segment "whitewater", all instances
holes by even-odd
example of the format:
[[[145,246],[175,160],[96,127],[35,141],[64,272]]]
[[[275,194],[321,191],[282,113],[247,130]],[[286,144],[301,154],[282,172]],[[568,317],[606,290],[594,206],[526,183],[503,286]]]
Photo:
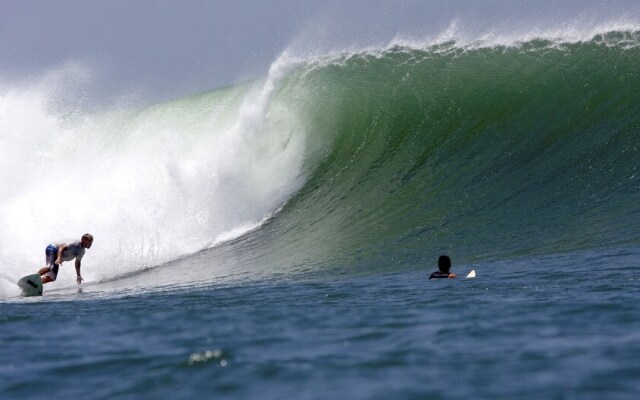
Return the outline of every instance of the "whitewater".
[[[634,398],[640,391],[636,361],[640,355],[638,311],[640,244],[640,29],[629,22],[580,29],[465,38],[453,23],[448,31],[424,41],[398,37],[386,45],[307,53],[285,50],[265,78],[204,92],[147,107],[115,105],[106,110],[84,110],[73,82],[91,71],[72,63],[29,84],[0,81],[0,253],[0,345],[0,394],[9,398],[38,398],[29,389],[29,381],[45,373],[62,384],[55,392],[64,397],[118,398],[207,396],[325,398],[345,395],[349,398]],[[41,268],[49,241],[78,237],[90,231],[96,240],[82,262],[86,283],[76,288],[72,265],[63,265],[57,282],[45,286],[45,297],[21,299],[14,281]],[[449,254],[459,275],[476,268],[477,279],[428,283],[439,254]],[[55,352],[39,340],[40,329],[74,349]],[[93,388],[72,386],[71,377],[79,377]],[[39,362],[27,356],[36,349]]]

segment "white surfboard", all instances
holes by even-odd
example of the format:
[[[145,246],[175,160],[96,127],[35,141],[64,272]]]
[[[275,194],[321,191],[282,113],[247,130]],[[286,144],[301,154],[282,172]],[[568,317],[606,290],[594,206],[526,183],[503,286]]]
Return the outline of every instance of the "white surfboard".
[[[32,274],[34,275],[29,275],[22,278],[18,281],[18,285],[22,290],[23,296],[41,296],[43,293],[43,287],[40,275],[38,274]]]
[[[467,274],[466,278],[474,278],[476,277],[476,273],[475,269],[473,270],[472,270]]]

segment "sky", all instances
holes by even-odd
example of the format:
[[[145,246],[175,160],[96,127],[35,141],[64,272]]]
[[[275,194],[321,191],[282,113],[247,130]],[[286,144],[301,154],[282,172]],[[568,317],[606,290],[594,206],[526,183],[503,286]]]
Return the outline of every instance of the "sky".
[[[496,25],[516,29],[528,24],[560,26],[567,21],[618,18],[640,21],[640,0],[341,0],[101,0],[0,0],[0,83],[34,80],[48,71],[73,63],[82,65],[93,72],[93,91],[104,96],[135,90],[152,99],[170,99],[266,75],[272,62],[286,49],[313,50],[387,43],[401,36],[419,38],[444,32],[453,21],[462,21],[465,30],[480,32]]]

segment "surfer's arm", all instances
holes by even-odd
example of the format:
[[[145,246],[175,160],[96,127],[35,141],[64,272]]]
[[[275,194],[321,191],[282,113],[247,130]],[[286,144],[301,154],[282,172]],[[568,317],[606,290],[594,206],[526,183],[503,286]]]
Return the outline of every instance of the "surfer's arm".
[[[448,276],[448,278],[457,278],[457,275],[454,273],[450,273]]]
[[[80,273],[81,267],[81,261],[78,259],[76,259],[75,264],[75,266],[77,274],[77,283],[79,284],[81,283],[83,279],[81,276],[81,271]]]
[[[63,252],[67,247],[67,246],[68,245],[64,244],[58,248],[57,257],[55,262],[58,266],[59,265],[62,263],[61,259]]]

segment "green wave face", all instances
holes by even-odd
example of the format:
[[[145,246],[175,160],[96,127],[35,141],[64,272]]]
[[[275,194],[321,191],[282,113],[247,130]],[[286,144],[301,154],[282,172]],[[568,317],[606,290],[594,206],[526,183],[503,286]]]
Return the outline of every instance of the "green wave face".
[[[422,50],[396,47],[376,54],[352,54],[326,61],[300,65],[280,82],[273,104],[289,107],[304,122],[307,138],[306,185],[268,225],[236,245],[235,254],[260,254],[263,263],[302,269],[311,264],[373,269],[392,269],[433,262],[439,253],[448,253],[458,260],[506,258],[533,253],[563,252],[584,248],[637,244],[640,237],[640,178],[637,174],[640,154],[640,32],[613,32],[585,42],[563,44],[540,40],[509,47],[459,48],[452,42]]]
[[[0,119],[0,180],[3,185],[0,221],[20,229],[0,231],[0,248],[22,262],[2,266],[7,274],[21,276],[21,265],[38,265],[41,255],[33,253],[33,243],[46,243],[64,232],[93,232],[97,240],[89,280],[114,281],[169,262],[170,268],[155,269],[152,281],[141,277],[141,286],[201,282],[203,273],[232,279],[250,274],[304,273],[335,275],[432,267],[441,253],[451,254],[455,265],[478,260],[502,260],[529,255],[566,253],[576,250],[637,246],[640,242],[640,33],[637,29],[600,34],[588,40],[531,40],[506,46],[449,42],[427,47],[395,47],[295,59],[286,53],[275,63],[266,79],[203,93],[141,110],[117,110],[91,115],[67,114],[63,103],[56,108],[57,91],[47,88],[1,89],[0,107],[8,118]],[[49,177],[64,177],[63,184]],[[78,190],[65,190],[72,183]]]

